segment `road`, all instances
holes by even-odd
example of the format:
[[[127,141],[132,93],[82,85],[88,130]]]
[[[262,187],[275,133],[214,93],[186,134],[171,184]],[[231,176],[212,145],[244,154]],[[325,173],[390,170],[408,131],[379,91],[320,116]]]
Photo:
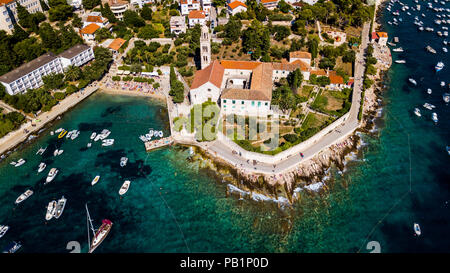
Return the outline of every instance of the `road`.
[[[358,115],[361,101],[362,83],[363,74],[365,69],[364,53],[367,49],[368,43],[370,23],[366,23],[363,28],[362,33],[362,41],[359,52],[356,55],[354,79],[355,77],[352,99],[352,105],[348,117],[336,128],[303,150],[303,159],[298,153],[289,153],[279,161],[275,163],[275,157],[273,163],[266,163],[260,162],[254,165],[252,159],[248,160],[239,154],[245,155],[248,152],[229,140],[218,140],[208,143],[196,144],[203,148],[207,149],[213,154],[220,157],[236,167],[252,172],[270,174],[278,174],[295,168],[299,162],[308,160],[324,149],[342,140],[354,132],[355,129],[359,127]],[[293,151],[292,147],[291,149],[285,151]]]

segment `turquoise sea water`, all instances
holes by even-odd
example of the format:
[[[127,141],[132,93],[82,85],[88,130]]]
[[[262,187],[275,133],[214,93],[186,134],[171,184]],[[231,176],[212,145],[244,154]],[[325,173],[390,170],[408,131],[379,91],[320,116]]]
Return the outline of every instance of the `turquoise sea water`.
[[[449,82],[449,57],[441,52],[442,38],[438,39],[435,33],[419,33],[412,23],[415,12],[412,16],[402,15],[403,25],[395,28],[385,25],[390,37],[398,36],[405,52],[400,57],[394,52],[394,58],[406,59],[406,65],[394,64],[388,75],[388,88],[384,96],[383,119],[378,122],[380,126],[379,136],[362,136],[366,143],[357,160],[349,163],[343,177],[333,170],[329,191],[321,194],[302,193],[301,201],[291,209],[282,210],[270,202],[263,203],[226,196],[226,185],[215,179],[214,174],[199,168],[197,163],[187,161],[188,151],[175,146],[147,153],[138,136],[153,128],[169,133],[166,111],[161,103],[139,97],[113,96],[105,94],[95,94],[68,113],[33,143],[13,154],[0,164],[0,223],[12,227],[0,241],[0,249],[13,240],[22,241],[22,252],[68,252],[65,247],[69,241],[79,241],[83,252],[87,251],[86,201],[96,228],[105,217],[114,223],[111,233],[95,252],[364,252],[368,252],[366,245],[368,241],[379,241],[382,252],[449,252],[450,228],[449,158],[444,147],[449,144],[449,109],[442,100],[443,89],[438,85],[441,80]],[[105,128],[111,130],[116,143],[110,147],[101,147],[98,142],[89,149],[85,148],[92,131],[100,131]],[[60,198],[62,194],[69,200],[61,218],[45,222],[46,207],[49,201]],[[74,141],[50,136],[49,131],[60,128],[81,130],[80,136]],[[422,117],[418,118],[411,111],[420,106],[425,102],[434,103],[440,122],[435,126],[430,119],[431,112],[421,107]],[[13,201],[28,188],[33,188],[34,195],[17,207]],[[45,177],[51,167],[57,167],[60,171],[55,180],[44,187]],[[132,181],[130,189],[122,199],[117,195],[120,187],[127,178]],[[19,158],[27,159],[27,163],[16,169],[8,163]],[[414,236],[413,225],[416,221],[423,228],[421,237]],[[437,75],[433,67],[441,59],[447,66]],[[422,5],[422,12],[428,16],[423,21],[431,26],[431,12]],[[42,160],[48,164],[46,171],[38,175],[37,166]],[[427,43],[437,50],[439,54],[432,55],[423,50]],[[120,157],[127,155],[130,160],[124,169],[119,166]],[[408,77],[414,77],[418,82],[417,88],[407,84]],[[43,157],[35,155],[38,149],[49,145]],[[97,175],[101,175],[100,182],[92,187],[89,182]],[[61,156],[52,157],[57,146],[65,150]],[[427,88],[433,88],[433,95],[426,94]],[[392,15],[386,14],[387,21]]]

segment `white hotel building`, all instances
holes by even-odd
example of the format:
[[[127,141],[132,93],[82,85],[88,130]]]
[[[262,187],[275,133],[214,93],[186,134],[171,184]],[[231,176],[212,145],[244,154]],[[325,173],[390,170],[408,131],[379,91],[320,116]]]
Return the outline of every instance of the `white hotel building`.
[[[19,4],[26,8],[30,13],[41,12],[43,11],[39,0],[0,0],[0,30],[5,30],[8,34],[12,33],[14,28],[14,24],[16,24],[18,20],[17,9],[17,5]]]
[[[66,68],[71,65],[80,66],[95,58],[92,48],[85,45],[79,44],[63,52],[57,56],[50,52],[43,55],[1,76],[0,77],[0,81],[5,87],[7,93],[13,95],[26,92],[26,90],[40,88],[43,84],[42,77],[54,73],[63,73]]]

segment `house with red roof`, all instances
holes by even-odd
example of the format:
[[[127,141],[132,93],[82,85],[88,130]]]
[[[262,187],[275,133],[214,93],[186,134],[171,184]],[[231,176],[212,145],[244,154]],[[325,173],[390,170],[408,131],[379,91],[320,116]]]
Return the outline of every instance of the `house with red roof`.
[[[229,14],[234,15],[238,13],[247,11],[247,5],[240,1],[233,1],[227,5],[227,7]]]
[[[377,43],[381,46],[386,46],[388,39],[388,34],[385,32],[372,32],[371,37],[372,42],[376,42]]]
[[[189,27],[193,27],[197,24],[204,25],[206,25],[207,20],[206,17],[206,13],[202,10],[194,10],[189,12],[188,19],[189,23]]]

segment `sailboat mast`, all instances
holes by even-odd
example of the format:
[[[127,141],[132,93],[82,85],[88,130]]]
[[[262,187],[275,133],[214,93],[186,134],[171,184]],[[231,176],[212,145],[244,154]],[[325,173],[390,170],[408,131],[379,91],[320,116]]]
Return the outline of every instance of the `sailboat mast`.
[[[87,213],[87,221],[88,237],[88,245],[90,249],[90,245],[89,228],[89,223],[90,225],[90,226],[93,232],[93,235],[95,235],[95,231],[92,223],[92,219],[91,219],[87,205],[86,203],[85,205]]]

